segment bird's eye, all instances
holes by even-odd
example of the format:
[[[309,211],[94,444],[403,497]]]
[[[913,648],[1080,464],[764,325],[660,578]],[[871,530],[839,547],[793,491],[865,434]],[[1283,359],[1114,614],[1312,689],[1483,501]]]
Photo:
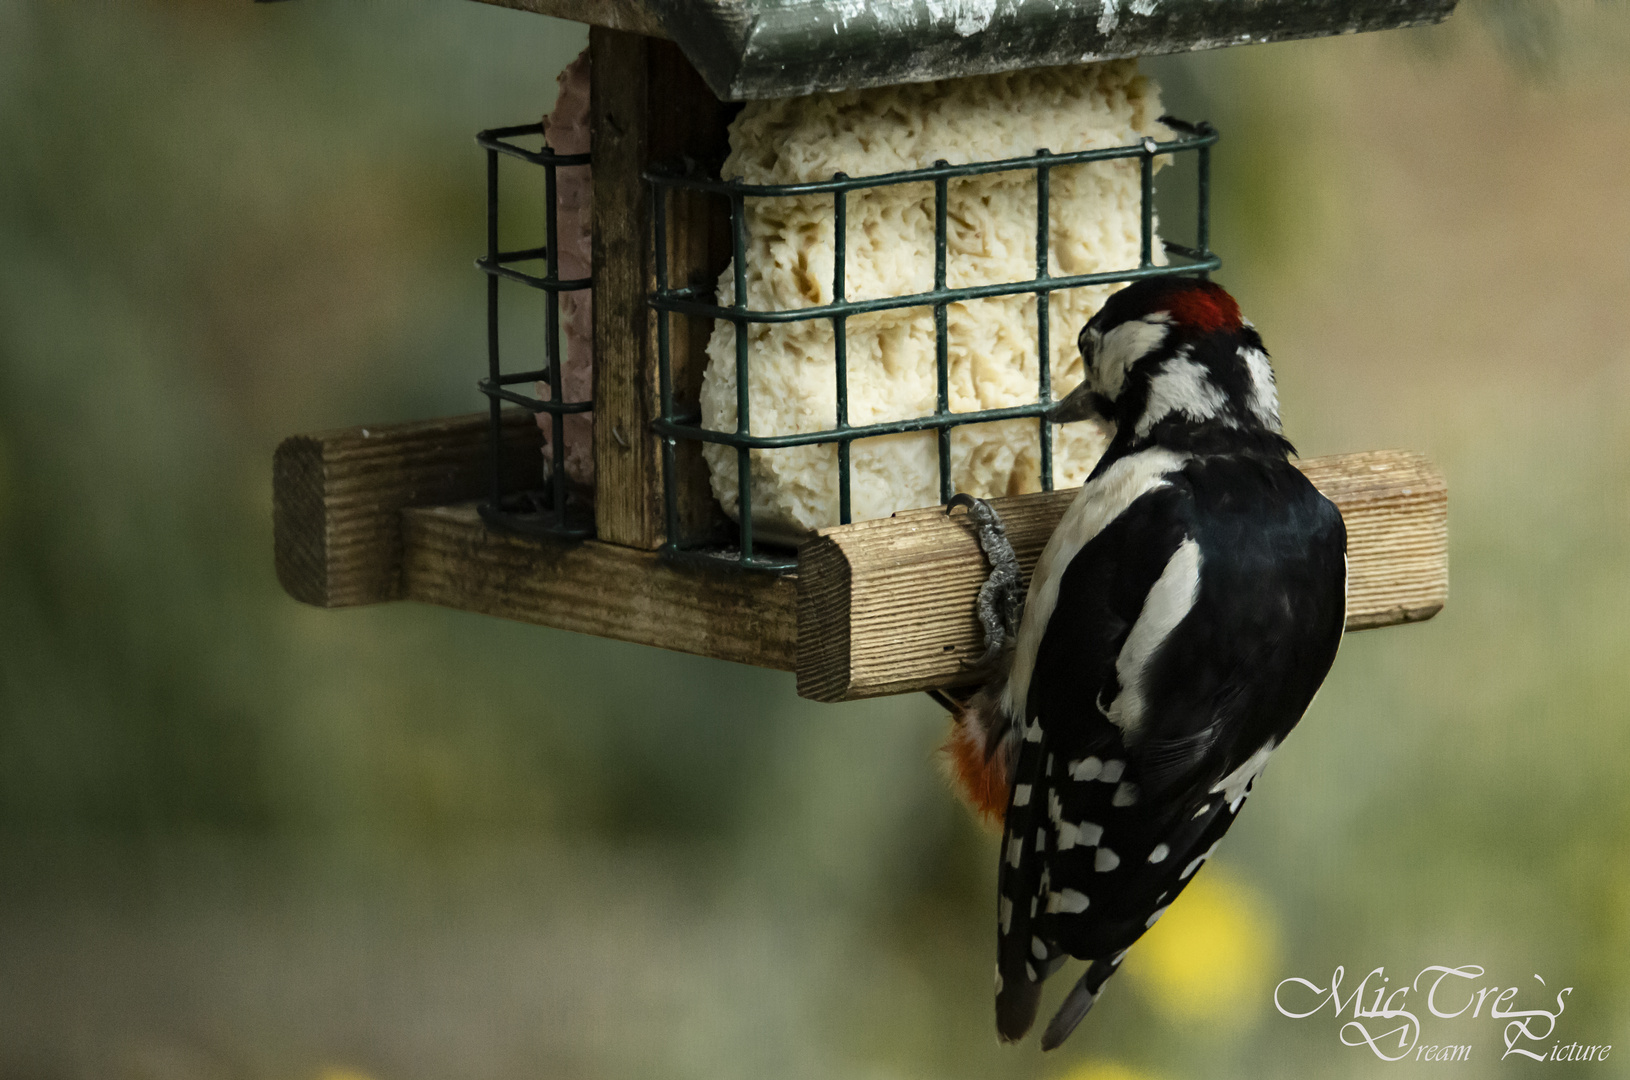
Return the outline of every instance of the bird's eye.
[[[1093,380],[1095,375],[1095,355],[1101,342],[1102,334],[1089,324],[1083,327],[1078,337],[1078,348],[1083,361],[1083,378],[1089,381]]]

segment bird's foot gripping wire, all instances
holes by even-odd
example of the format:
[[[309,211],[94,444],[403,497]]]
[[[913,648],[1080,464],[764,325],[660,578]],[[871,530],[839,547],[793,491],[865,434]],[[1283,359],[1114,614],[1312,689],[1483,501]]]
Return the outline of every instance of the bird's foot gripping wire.
[[[947,503],[946,514],[959,507],[967,508],[967,517],[975,524],[977,540],[992,568],[990,575],[979,591],[977,601],[978,616],[985,633],[985,651],[977,661],[965,664],[972,668],[984,668],[993,664],[1017,633],[1025,598],[1020,567],[1000,517],[985,501],[959,492]]]

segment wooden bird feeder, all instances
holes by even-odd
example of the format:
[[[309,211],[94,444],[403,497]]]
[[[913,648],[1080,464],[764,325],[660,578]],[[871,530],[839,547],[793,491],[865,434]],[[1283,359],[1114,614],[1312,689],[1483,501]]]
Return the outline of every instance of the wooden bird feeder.
[[[744,409],[737,432],[708,432],[696,418],[708,330],[716,319],[748,324],[787,318],[714,297],[713,284],[734,254],[741,282],[743,198],[790,193],[717,180],[735,102],[1432,23],[1448,16],[1454,0],[978,0],[854,3],[834,0],[489,0],[591,25],[592,272],[590,281],[562,281],[554,247],[501,251],[495,222],[499,155],[545,167],[549,185],[547,234],[553,241],[555,172],[589,159],[518,147],[519,128],[482,133],[489,156],[489,331],[488,411],[467,416],[292,436],[277,449],[273,472],[278,577],[293,598],[326,608],[414,600],[797,673],[800,695],[832,702],[961,684],[984,644],[973,600],[989,569],[970,529],[935,506],[850,522],[849,451],[855,440],[906,430],[939,433],[941,502],[950,496],[949,437],[953,426],[1026,418],[1046,429],[1047,363],[1033,405],[979,413],[949,413],[944,394],[944,308],[970,296],[1029,293],[1043,312],[1039,355],[1046,357],[1045,300],[1054,290],[1218,266],[1206,234],[1205,182],[1214,130],[1174,123],[1175,140],[1082,154],[916,170],[909,179],[937,185],[939,265],[932,293],[856,304],[843,301],[841,235],[835,302],[796,316],[834,322],[881,307],[933,307],[940,322],[940,403],[931,415],[887,425],[848,425],[840,349],[837,427],[781,440],[752,434]],[[1350,548],[1349,630],[1430,619],[1447,599],[1446,488],[1440,473],[1417,453],[1379,451],[1307,460],[1300,467],[1345,515]],[[1143,169],[1143,259],[1122,273],[1048,276],[1046,173],[1060,163],[1132,157]],[[767,446],[837,444],[844,523],[817,529],[779,553],[754,536],[750,505],[732,523],[709,492],[702,442],[721,444],[740,457],[742,504],[753,498],[747,459]],[[960,290],[945,286],[945,186],[961,176],[1006,169],[1036,172],[1039,256],[1036,281]],[[1150,177],[1156,156],[1191,150],[1200,155],[1198,236],[1192,247],[1166,242],[1168,266],[1151,253]],[[541,287],[548,297],[547,365],[538,371],[504,375],[496,349],[499,279]],[[1075,491],[1051,489],[1050,440],[1043,434],[1040,493],[993,499],[1027,573]],[[593,286],[593,400],[568,403],[561,392],[557,293]],[[561,418],[592,412],[593,493],[565,491]],[[833,199],[840,222],[846,196],[880,179],[842,177],[796,190]],[[552,422],[551,469],[542,468],[545,439],[533,412]],[[553,387],[541,403],[512,389],[533,380]],[[541,488],[533,515],[516,512],[516,495]],[[545,273],[529,277],[517,264],[542,259]]]

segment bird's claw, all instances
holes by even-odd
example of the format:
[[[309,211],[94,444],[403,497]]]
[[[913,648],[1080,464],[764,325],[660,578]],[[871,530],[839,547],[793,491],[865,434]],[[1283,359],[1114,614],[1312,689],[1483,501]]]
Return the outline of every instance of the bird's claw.
[[[961,506],[976,527],[976,537],[993,570],[979,591],[977,604],[978,616],[985,632],[985,650],[974,662],[962,661],[967,669],[991,668],[1017,631],[1024,603],[1022,574],[1001,518],[987,502],[964,493],[958,493],[947,503],[946,514]]]

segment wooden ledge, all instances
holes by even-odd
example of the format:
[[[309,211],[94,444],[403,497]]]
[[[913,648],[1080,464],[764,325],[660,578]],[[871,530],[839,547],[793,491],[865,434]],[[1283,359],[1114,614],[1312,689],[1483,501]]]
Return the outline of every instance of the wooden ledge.
[[[595,541],[551,541],[488,531],[472,502],[453,505],[410,509],[403,511],[402,598],[769,668],[794,671],[796,651],[796,587],[791,578],[676,562],[654,553]]]
[[[778,576],[673,563],[656,553],[594,541],[558,542],[488,532],[473,502],[485,491],[491,451],[485,413],[431,422],[349,429],[287,439],[274,461],[274,529],[278,578],[294,598],[326,608],[407,599],[797,673],[799,694],[818,700],[837,701],[955,685],[968,679],[963,663],[981,650],[973,598],[989,570],[966,522],[931,508],[823,531],[802,546],[797,576]],[[1307,460],[1302,469],[1343,510],[1350,550],[1349,630],[1430,619],[1447,596],[1446,488],[1439,472],[1416,453],[1384,451]],[[994,500],[1027,573],[1074,492],[1058,492]],[[531,416],[506,415],[502,447],[505,482],[519,488],[538,468],[540,441]]]
[[[964,516],[948,517],[937,507],[821,531],[800,547],[798,693],[815,700],[835,701],[941,687],[970,682],[964,664],[982,653],[982,634],[974,610],[976,592],[990,571]],[[1405,451],[1381,451],[1308,459],[1298,466],[1342,511],[1349,537],[1348,630],[1358,630],[1424,620],[1439,612],[1447,597],[1447,489],[1441,474],[1421,455]],[[1027,576],[1076,491],[1071,490],[990,500],[1005,521],[1007,532]]]

